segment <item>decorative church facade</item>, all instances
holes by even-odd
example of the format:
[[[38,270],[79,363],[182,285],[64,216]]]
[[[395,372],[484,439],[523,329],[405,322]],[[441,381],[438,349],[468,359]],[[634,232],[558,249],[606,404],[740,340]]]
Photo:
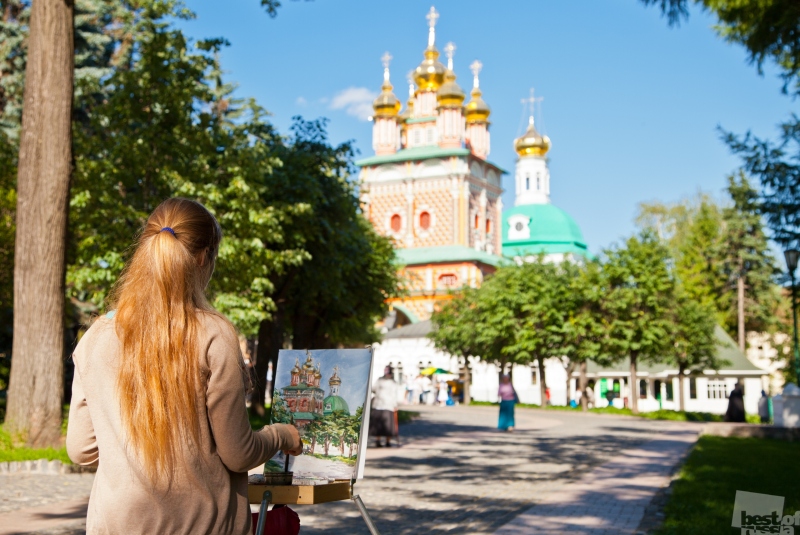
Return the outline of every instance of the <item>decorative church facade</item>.
[[[432,7],[428,15],[429,35],[422,61],[410,75],[408,99],[404,107],[392,90],[388,53],[382,58],[384,69],[381,92],[373,104],[373,156],[358,161],[362,209],[378,232],[394,239],[400,272],[408,291],[390,302],[392,311],[384,324],[384,341],[376,347],[374,364],[378,370],[392,364],[399,381],[418,374],[421,369],[432,366],[464,373],[465,360],[435,351],[427,338],[431,316],[438,304],[466,287],[477,287],[502,264],[529,262],[543,254],[546,261],[580,260],[591,257],[581,231],[574,218],[550,202],[550,174],[546,157],[552,142],[536,130],[533,114],[533,94],[528,129],[513,142],[517,158],[514,174],[515,205],[503,211],[501,179],[507,172],[489,160],[491,148],[490,121],[491,111],[480,88],[481,63],[475,60],[470,66],[473,77],[469,99],[458,83],[453,64],[455,47],[451,42],[445,47],[447,66],[439,62],[435,26],[439,15]],[[471,391],[474,399],[495,401],[499,378],[495,366],[471,359]],[[575,381],[556,358],[546,364],[546,376],[553,404],[567,404]],[[514,371],[514,384],[523,402],[541,404],[536,368],[518,366]],[[639,405],[647,411],[648,400],[643,398]]]

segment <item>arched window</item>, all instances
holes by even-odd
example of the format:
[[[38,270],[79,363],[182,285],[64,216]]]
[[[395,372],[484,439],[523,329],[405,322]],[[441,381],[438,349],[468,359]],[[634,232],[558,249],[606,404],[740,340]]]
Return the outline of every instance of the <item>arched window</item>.
[[[419,227],[424,230],[430,229],[431,219],[430,212],[424,211],[419,215]]]
[[[479,229],[479,220],[480,222],[479,216],[477,213],[474,217],[474,227],[476,230]]]
[[[528,190],[530,189],[530,176],[528,175],[526,175],[525,182],[525,189]]]
[[[539,174],[537,173],[536,181],[536,185],[537,191],[541,190],[541,178]]]
[[[402,220],[401,222],[401,217],[399,214],[395,214],[391,216],[390,225],[392,231],[396,233],[400,231]]]
[[[457,285],[458,279],[457,275],[451,273],[447,273],[439,276],[438,280],[440,286],[449,287],[453,287]]]
[[[486,229],[486,233],[489,234],[491,233],[491,227],[492,229],[491,220],[487,218],[485,227]]]

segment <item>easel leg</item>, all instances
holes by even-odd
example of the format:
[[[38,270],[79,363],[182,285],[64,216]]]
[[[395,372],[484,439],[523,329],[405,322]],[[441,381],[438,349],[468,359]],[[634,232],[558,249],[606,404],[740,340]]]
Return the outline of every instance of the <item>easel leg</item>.
[[[351,499],[354,501],[371,534],[374,535],[380,535],[380,533],[375,525],[368,512],[364,504],[359,495],[353,495]]]
[[[258,521],[256,531],[256,535],[263,535],[266,519],[268,507],[272,496],[271,491],[267,490],[268,491],[264,491],[260,507]]]

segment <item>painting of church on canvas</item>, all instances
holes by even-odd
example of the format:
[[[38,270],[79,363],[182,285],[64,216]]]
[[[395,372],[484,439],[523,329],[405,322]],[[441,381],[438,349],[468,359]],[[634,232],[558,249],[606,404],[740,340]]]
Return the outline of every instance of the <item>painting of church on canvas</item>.
[[[291,468],[296,478],[323,478],[346,479],[357,478],[360,471],[361,444],[365,445],[366,428],[364,416],[367,406],[371,372],[372,351],[368,349],[344,350],[282,350],[279,355],[272,406],[272,423],[292,423],[299,431],[304,443],[304,455],[291,459]],[[283,471],[283,453],[278,453],[265,467],[265,471]]]

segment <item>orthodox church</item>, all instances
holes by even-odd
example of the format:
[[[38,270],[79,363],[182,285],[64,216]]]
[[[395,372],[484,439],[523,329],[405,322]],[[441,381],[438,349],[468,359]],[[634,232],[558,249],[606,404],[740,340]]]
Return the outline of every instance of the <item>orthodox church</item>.
[[[428,14],[428,40],[421,62],[410,74],[408,99],[403,107],[390,80],[390,54],[383,55],[383,85],[373,104],[373,156],[358,161],[362,210],[378,232],[394,239],[400,272],[408,291],[390,302],[392,311],[383,324],[384,340],[375,347],[375,370],[391,365],[398,381],[404,382],[426,367],[444,368],[465,377],[465,359],[438,352],[425,336],[431,331],[430,317],[438,303],[450,299],[462,288],[477,287],[502,264],[529,262],[543,254],[546,261],[578,261],[591,257],[581,231],[574,218],[550,202],[551,183],[547,157],[552,142],[535,128],[532,93],[528,129],[512,143],[517,156],[514,173],[515,206],[503,210],[501,179],[507,172],[491,161],[490,108],[480,87],[481,62],[475,60],[470,66],[473,85],[468,97],[457,81],[454,66],[455,45],[448,43],[444,48],[448,65],[440,63],[435,28],[439,15],[433,7]],[[695,393],[686,409],[725,412],[716,390],[731,388],[737,377],[750,381],[750,389],[757,394],[761,371],[737,355],[736,363],[725,377],[702,378],[685,389]],[[672,408],[677,384],[676,369],[640,370],[640,409]],[[557,358],[545,362],[551,403],[566,405],[575,391],[575,379]],[[495,366],[470,357],[472,399],[496,401],[498,376]],[[623,405],[626,370],[591,370],[590,377],[597,382],[595,393],[598,405],[606,406],[599,396],[610,393],[616,405]],[[541,404],[538,371],[535,367],[514,366],[514,385],[523,402]],[[745,395],[748,406],[756,403],[757,397]]]
[[[282,396],[285,401],[288,410],[298,427],[303,427],[309,423],[337,411],[343,411],[350,414],[347,402],[339,394],[339,389],[342,381],[338,373],[338,367],[334,368],[333,373],[329,381],[329,395],[324,398],[324,391],[320,386],[322,376],[319,363],[314,363],[310,353],[305,363],[301,366],[298,359],[290,372],[291,378],[290,385],[281,389]]]
[[[568,214],[550,203],[550,176],[546,157],[551,141],[536,130],[532,113],[527,131],[513,143],[518,156],[515,174],[516,200],[513,208],[503,212],[501,178],[507,172],[491,161],[490,109],[480,88],[481,63],[475,60],[470,66],[473,77],[469,99],[458,83],[454,68],[455,46],[451,43],[444,47],[447,58],[446,66],[439,61],[435,29],[438,13],[432,8],[427,16],[429,23],[428,43],[421,62],[410,75],[409,95],[405,108],[393,91],[389,71],[390,54],[383,57],[384,72],[382,90],[373,103],[373,156],[356,162],[360,169],[361,202],[366,216],[380,233],[394,238],[398,259],[410,290],[408,296],[392,301],[393,315],[390,328],[429,319],[437,301],[451,298],[454,291],[467,286],[476,287],[503,262],[529,260],[542,252],[554,261],[588,256],[587,248],[579,227]]]

